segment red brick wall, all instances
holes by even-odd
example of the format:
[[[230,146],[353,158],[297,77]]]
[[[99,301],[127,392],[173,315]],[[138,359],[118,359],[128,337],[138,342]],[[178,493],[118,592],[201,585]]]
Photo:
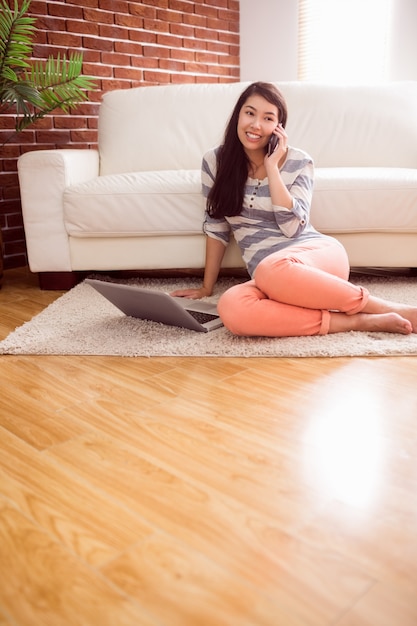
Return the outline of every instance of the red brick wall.
[[[68,115],[58,111],[14,137],[0,148],[0,225],[3,237],[5,268],[19,267],[27,263],[17,173],[17,158],[25,151],[36,149],[95,147],[97,139],[97,122],[98,104],[103,92],[118,88],[126,88],[166,83],[231,82],[239,80],[239,0],[60,0],[56,1],[32,0],[29,14],[35,17],[37,31],[33,56],[42,59],[71,51],[83,51],[83,73],[96,79],[98,90],[89,94],[91,99]],[[11,136],[14,123],[11,115],[1,115],[0,120],[0,146]]]

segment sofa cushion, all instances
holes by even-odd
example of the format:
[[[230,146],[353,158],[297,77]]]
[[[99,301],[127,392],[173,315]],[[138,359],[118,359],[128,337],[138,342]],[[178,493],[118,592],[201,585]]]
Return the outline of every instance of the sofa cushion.
[[[90,181],[67,188],[64,193],[64,222],[68,234],[73,237],[102,237],[167,235],[202,233],[205,203],[201,193],[200,170],[180,170],[121,174],[96,177]]]
[[[325,233],[392,232],[401,233],[417,233],[417,170],[404,168],[383,168],[366,167],[362,168],[317,168],[315,174],[315,182],[311,212],[311,221],[318,230]]]
[[[90,181],[67,188],[64,193],[64,219],[67,232],[71,237],[145,236],[201,233],[205,204],[201,192],[200,173],[197,169],[176,171],[146,172],[103,176],[95,178]],[[417,170],[397,168],[317,168],[311,212],[311,221],[316,228],[325,233],[388,232],[417,232],[417,210],[414,199],[417,193]]]

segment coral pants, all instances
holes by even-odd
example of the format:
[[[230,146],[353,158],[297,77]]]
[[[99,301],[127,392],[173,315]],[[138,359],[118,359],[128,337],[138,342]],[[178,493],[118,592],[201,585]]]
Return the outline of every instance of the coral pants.
[[[348,281],[350,269],[347,255],[344,249],[335,239],[324,238],[294,245],[276,253],[271,254],[259,263],[252,280],[232,287],[221,296],[218,305],[219,314],[225,326],[235,335],[275,337],[327,334],[329,330],[330,318],[330,310],[352,314],[360,312],[366,304],[369,294],[366,289],[352,284]]]

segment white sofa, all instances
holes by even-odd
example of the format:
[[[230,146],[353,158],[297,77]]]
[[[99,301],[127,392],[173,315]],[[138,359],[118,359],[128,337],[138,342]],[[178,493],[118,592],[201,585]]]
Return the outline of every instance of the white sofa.
[[[98,150],[63,149],[31,151],[19,157],[18,168],[24,224],[30,270],[39,273],[41,286],[45,288],[68,288],[88,271],[188,269],[201,269],[204,265],[205,240],[202,230],[204,203],[200,190],[200,166],[203,153],[221,141],[224,129],[238,96],[249,83],[155,86],[118,90],[104,94],[99,111]],[[373,85],[328,85],[298,82],[276,83],[287,99],[289,111],[287,129],[290,143],[309,152],[315,161],[316,177],[311,216],[314,227],[337,238],[346,246],[352,267],[417,267],[417,82],[408,81]],[[242,267],[242,259],[233,241],[224,258],[224,268]]]

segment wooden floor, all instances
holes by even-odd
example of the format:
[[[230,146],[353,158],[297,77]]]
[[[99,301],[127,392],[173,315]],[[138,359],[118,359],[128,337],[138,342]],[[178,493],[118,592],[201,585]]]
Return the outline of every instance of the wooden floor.
[[[0,626],[417,626],[417,357],[311,359],[47,357],[0,356]],[[30,318],[61,294],[41,291],[27,269],[6,271],[0,298],[0,339]]]

